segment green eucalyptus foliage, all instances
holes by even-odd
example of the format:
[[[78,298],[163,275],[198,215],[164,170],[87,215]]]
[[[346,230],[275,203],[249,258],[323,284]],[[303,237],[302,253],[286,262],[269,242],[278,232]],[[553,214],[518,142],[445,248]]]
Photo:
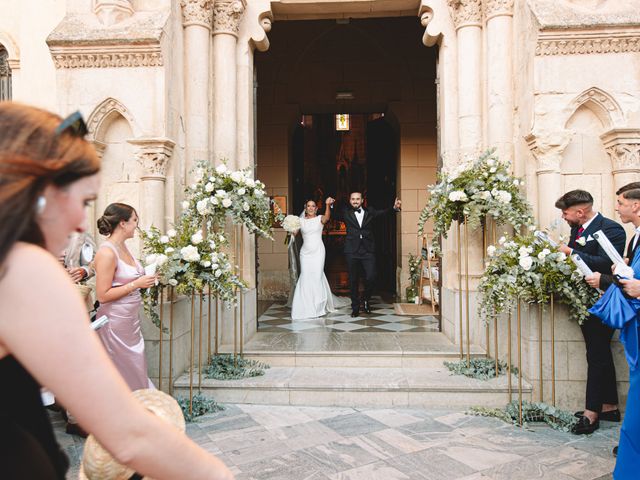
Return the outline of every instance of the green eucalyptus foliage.
[[[184,397],[180,397],[177,399],[178,403],[182,410],[186,422],[194,422],[197,418],[206,414],[224,410],[224,407],[213,400],[206,397],[201,394],[196,394],[191,401],[191,414],[189,411],[189,404],[190,406],[189,398]]]
[[[211,356],[208,363],[203,370],[207,378],[211,378],[221,380],[229,380],[260,376],[265,375],[265,370],[271,368],[267,364],[237,356],[235,357],[230,354],[222,354],[215,356]]]
[[[467,413],[471,415],[499,418],[507,423],[521,426],[526,428],[533,423],[545,423],[554,429],[566,432],[570,432],[573,426],[578,422],[578,418],[570,412],[565,411],[544,403],[523,401],[522,410],[523,423],[520,425],[520,412],[518,401],[513,401],[503,408],[472,407]]]
[[[482,380],[486,380],[497,377],[499,375],[506,375],[508,371],[508,364],[504,361],[498,360],[498,371],[496,375],[496,363],[494,359],[486,358],[471,358],[468,365],[466,360],[462,360],[454,362],[443,362],[446,367],[454,374],[467,376],[468,377]],[[517,368],[513,366],[511,368],[511,374],[517,374],[518,372]]]

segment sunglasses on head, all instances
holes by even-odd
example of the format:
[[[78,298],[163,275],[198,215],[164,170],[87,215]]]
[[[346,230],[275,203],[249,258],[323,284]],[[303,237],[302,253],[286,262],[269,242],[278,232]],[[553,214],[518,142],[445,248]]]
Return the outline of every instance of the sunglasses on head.
[[[55,130],[55,135],[58,136],[62,135],[64,132],[68,131],[72,135],[78,137],[84,137],[88,133],[88,129],[86,124],[80,112],[76,111],[65,118]]]

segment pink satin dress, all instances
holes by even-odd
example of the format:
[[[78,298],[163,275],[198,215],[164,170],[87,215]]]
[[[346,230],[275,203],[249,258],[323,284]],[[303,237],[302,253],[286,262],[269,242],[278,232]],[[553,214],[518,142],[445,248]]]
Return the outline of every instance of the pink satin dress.
[[[140,291],[137,289],[117,300],[101,304],[97,312],[97,319],[106,314],[110,321],[97,332],[112,360],[132,391],[154,387],[148,376],[146,360],[139,313],[142,302]],[[110,248],[115,254],[117,258],[117,265],[111,287],[118,287],[129,283],[144,274],[144,270],[137,260],[135,267],[128,264],[119,257],[116,247],[108,241],[102,244],[100,248]]]

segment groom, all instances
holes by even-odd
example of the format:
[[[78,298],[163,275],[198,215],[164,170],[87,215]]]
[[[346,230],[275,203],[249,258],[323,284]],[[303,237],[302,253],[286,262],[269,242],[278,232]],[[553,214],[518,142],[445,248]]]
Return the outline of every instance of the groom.
[[[363,311],[371,314],[370,300],[376,276],[375,242],[371,226],[371,221],[379,216],[400,211],[401,202],[397,197],[392,208],[377,210],[370,207],[362,208],[362,194],[358,192],[351,192],[349,202],[351,208],[347,207],[342,213],[342,220],[346,226],[346,235],[344,249],[344,253],[347,264],[352,310],[351,317],[357,317],[360,310],[359,292],[360,266],[365,272],[365,288],[363,302]]]

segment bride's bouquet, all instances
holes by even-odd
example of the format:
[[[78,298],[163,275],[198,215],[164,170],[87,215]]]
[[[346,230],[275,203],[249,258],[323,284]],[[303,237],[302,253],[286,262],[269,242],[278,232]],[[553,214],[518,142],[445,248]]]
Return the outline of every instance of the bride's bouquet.
[[[287,215],[282,222],[283,229],[289,233],[285,240],[286,245],[291,237],[291,235],[298,231],[301,227],[300,217],[293,215]]]

